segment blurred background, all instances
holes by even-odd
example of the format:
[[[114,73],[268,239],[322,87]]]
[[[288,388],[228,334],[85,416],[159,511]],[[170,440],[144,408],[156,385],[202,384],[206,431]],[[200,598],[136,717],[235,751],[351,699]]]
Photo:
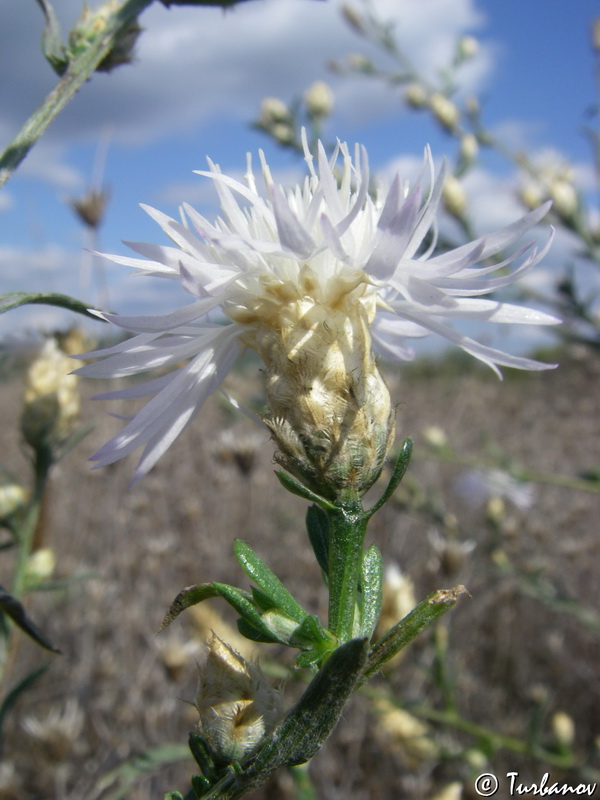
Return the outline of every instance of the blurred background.
[[[289,184],[305,173],[295,142],[301,122],[331,145],[337,139],[366,144],[373,170],[385,181],[396,170],[415,176],[430,142],[437,167],[445,157],[457,182],[445,193],[440,238],[454,244],[516,220],[528,208],[551,196],[557,235],[552,251],[523,286],[519,297],[562,315],[568,321],[557,336],[505,333],[495,344],[561,362],[555,371],[533,374],[509,371],[502,383],[486,368],[426,344],[412,364],[385,370],[397,412],[398,441],[412,435],[416,455],[395,499],[374,517],[369,533],[389,565],[385,598],[388,626],[431,591],[464,583],[469,592],[435,629],[419,639],[351,702],[335,734],[307,769],[280,773],[254,796],[290,800],[472,800],[478,774],[517,771],[524,783],[539,782],[545,772],[568,785],[600,783],[600,539],[598,244],[598,92],[600,40],[597,3],[590,0],[377,0],[348,7],[332,0],[255,0],[229,10],[152,6],[144,14],[132,64],[92,76],[0,193],[0,292],[23,290],[63,292],[123,313],[166,312],[186,301],[182,292],[92,257],[88,249],[127,254],[121,240],[163,241],[140,201],[177,217],[179,203],[189,201],[209,218],[218,212],[212,184],[194,173],[210,157],[231,175],[243,176],[247,153],[263,148],[277,180]],[[47,667],[0,718],[0,800],[144,800],[187,788],[193,767],[185,742],[198,717],[193,705],[204,642],[212,629],[242,651],[233,615],[218,601],[191,609],[160,636],[154,635],[170,602],[183,586],[209,580],[245,585],[231,552],[234,537],[245,538],[311,612],[326,616],[326,596],[304,533],[305,503],[277,489],[269,437],[216,396],[140,485],[129,488],[133,459],[92,472],[85,459],[123,425],[107,413],[131,414],[135,404],[90,402],[94,392],[121,387],[90,382],[68,389],[81,393],[76,430],[91,432],[51,470],[26,572],[27,611],[63,655],[49,655],[18,631],[5,664],[4,697],[21,678]],[[59,346],[71,354],[92,347],[108,328],[48,306],[27,306],[0,316],[2,398],[0,516],[8,532],[24,506],[31,483],[31,448],[22,431],[24,399],[41,340],[58,329]],[[4,147],[57,80],[39,49],[44,17],[34,1],[0,5],[0,138]],[[292,702],[303,686],[286,653],[269,646],[260,652],[264,670]],[[224,387],[260,412],[262,393],[258,360],[246,357]],[[81,12],[79,0],[56,0],[55,10],[66,33]],[[1,538],[0,583],[9,587],[18,554]],[[309,114],[316,95],[324,113]]]

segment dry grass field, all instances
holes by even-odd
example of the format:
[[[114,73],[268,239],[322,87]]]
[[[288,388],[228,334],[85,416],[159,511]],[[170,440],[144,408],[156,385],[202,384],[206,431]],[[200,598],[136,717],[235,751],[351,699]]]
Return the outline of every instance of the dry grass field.
[[[409,647],[401,659],[350,703],[338,728],[308,769],[319,800],[432,800],[449,784],[459,783],[446,798],[474,798],[473,778],[480,773],[518,771],[523,781],[539,781],[546,770],[556,779],[576,784],[600,770],[600,498],[582,478],[600,470],[599,354],[580,350],[563,353],[559,370],[537,374],[508,374],[503,383],[481,367],[460,370],[444,362],[389,375],[392,396],[398,404],[398,437],[413,436],[416,455],[396,498],[373,518],[368,535],[412,582],[417,600],[437,588],[465,584],[469,592],[437,626]],[[169,742],[184,745],[195,720],[194,699],[197,669],[208,628],[224,634],[236,618],[217,600],[203,613],[187,612],[159,637],[155,633],[172,598],[187,584],[215,580],[248,586],[231,553],[234,537],[246,539],[311,611],[326,617],[326,595],[304,531],[305,502],[284,492],[274,477],[270,439],[214,397],[187,432],[138,486],[128,488],[133,461],[92,472],[85,459],[123,423],[107,415],[108,404],[84,401],[84,417],[98,421],[93,431],[53,472],[37,542],[56,553],[55,590],[30,593],[27,610],[63,653],[53,657],[21,635],[9,664],[7,687],[43,662],[50,667],[19,700],[6,722],[0,774],[0,800],[160,800],[169,788],[186,792],[194,765],[190,758],[152,769],[150,760],[135,762],[147,772],[117,770],[135,756]],[[1,460],[26,481],[29,468],[16,431],[23,376],[15,369],[2,380]],[[281,772],[253,797],[287,800],[301,796],[291,774]],[[473,469],[478,463],[540,478],[555,474],[575,480],[572,487],[559,480],[503,485],[495,473]],[[542,748],[554,758],[571,751],[583,767],[569,773],[535,755]],[[275,674],[290,663],[289,653],[265,645],[265,669]],[[230,379],[261,397],[255,363]],[[0,583],[10,586],[12,552],[2,551]],[[431,446],[431,426],[442,428],[449,444],[441,449]],[[284,681],[285,700],[296,697],[300,684],[292,675]],[[574,723],[574,742],[570,746],[568,724],[555,712],[565,712]],[[87,397],[99,389],[90,381],[81,388]],[[411,714],[391,713],[397,705]]]

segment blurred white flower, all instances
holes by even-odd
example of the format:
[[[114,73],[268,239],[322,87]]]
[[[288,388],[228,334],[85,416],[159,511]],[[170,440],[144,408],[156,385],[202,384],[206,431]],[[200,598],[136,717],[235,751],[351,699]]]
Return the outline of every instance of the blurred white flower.
[[[502,469],[472,469],[464,473],[456,482],[456,490],[469,501],[472,505],[481,504],[493,498],[510,501],[519,511],[526,511],[531,508],[535,500],[536,491],[534,484],[518,480]]]
[[[366,150],[357,146],[353,160],[346,144],[339,144],[330,160],[320,144],[316,167],[303,136],[308,174],[303,183],[287,191],[275,183],[261,151],[260,156],[265,195],[259,194],[249,155],[245,183],[223,174],[210,160],[208,172],[199,172],[213,181],[221,202],[222,215],[213,224],[188,205],[183,206],[185,225],[154,209],[143,207],[172,240],[174,246],[128,243],[142,258],[113,255],[108,258],[146,274],[178,281],[195,299],[193,303],[165,315],[132,317],[103,313],[103,318],[138,335],[115,346],[84,355],[102,359],[79,370],[82,375],[99,378],[125,377],[188,360],[188,364],[160,377],[101,397],[136,398],[154,395],[143,409],[92,457],[103,467],[144,446],[135,478],[145,474],[185,428],[210,394],[217,390],[244,346],[255,348],[267,363],[275,332],[283,342],[288,332],[295,331],[288,359],[323,359],[326,354],[313,352],[332,324],[333,347],[348,355],[356,336],[368,348],[398,360],[413,358],[405,339],[436,333],[499,371],[498,365],[537,370],[552,366],[492,349],[454,330],[448,322],[453,319],[528,324],[553,324],[559,321],[546,313],[481,297],[510,284],[540,261],[549,246],[549,241],[539,252],[531,242],[495,265],[488,260],[511,246],[544,217],[550,205],[543,206],[505,228],[445,253],[436,254],[435,219],[442,192],[444,171],[434,180],[432,158],[427,149],[420,179],[411,188],[397,175],[386,192],[371,193]],[[221,308],[227,324],[214,320],[209,313]],[[430,179],[428,191],[423,189],[426,173]],[[511,274],[506,268],[521,261]]]

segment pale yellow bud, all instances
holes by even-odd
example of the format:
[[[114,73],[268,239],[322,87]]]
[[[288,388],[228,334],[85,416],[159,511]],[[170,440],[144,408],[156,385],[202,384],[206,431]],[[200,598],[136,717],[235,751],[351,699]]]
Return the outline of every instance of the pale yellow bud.
[[[475,135],[470,133],[468,133],[461,136],[460,143],[460,155],[466,162],[470,163],[477,157],[479,149],[478,141]]]
[[[504,499],[497,496],[493,496],[486,502],[486,516],[489,521],[495,524],[500,524],[506,516],[506,505]]]
[[[560,216],[566,219],[572,218],[578,207],[578,200],[577,193],[573,185],[568,180],[558,179],[551,183],[550,188],[550,196],[553,201],[553,210]]]
[[[28,371],[21,422],[21,430],[26,441],[35,449],[56,447],[63,443],[74,430],[79,411],[78,377],[69,373],[73,370],[73,363],[69,357],[61,351],[54,339],[48,339],[44,345],[38,357],[31,365]]]
[[[541,189],[539,185],[531,181],[529,181],[520,188],[519,193],[520,200],[526,208],[533,210],[539,207],[547,198],[546,194]]]
[[[0,484],[0,520],[4,521],[8,520],[11,516],[24,508],[28,500],[28,491],[20,485],[15,483]]]
[[[399,744],[410,759],[415,764],[434,759],[439,756],[439,749],[433,740],[429,738],[427,726],[407,711],[394,707],[389,701],[381,700],[375,703],[376,708],[380,713],[380,726],[387,736]]]
[[[56,565],[56,556],[51,548],[40,548],[32,553],[27,560],[26,569],[26,581],[29,585],[41,583],[51,577],[54,572]]]
[[[429,104],[432,112],[437,120],[443,128],[452,131],[457,127],[460,117],[460,113],[456,105],[444,95],[440,93],[434,93],[429,100]]]
[[[444,449],[448,444],[448,438],[444,429],[436,425],[431,425],[424,428],[422,432],[425,442],[431,447],[438,449]]]
[[[305,91],[304,98],[308,113],[312,117],[327,117],[331,112],[334,105],[334,94],[328,84],[323,81],[316,81]]]
[[[489,761],[484,752],[477,748],[470,748],[464,753],[464,757],[468,765],[474,770],[482,771]]]
[[[554,736],[557,742],[563,746],[570,747],[573,745],[575,738],[575,724],[573,720],[569,715],[562,711],[556,711],[551,718],[551,725]]]
[[[458,43],[458,54],[460,58],[464,60],[472,58],[479,52],[479,42],[475,37],[468,35],[461,37]]]
[[[409,576],[405,575],[395,563],[391,563],[385,570],[382,591],[382,607],[376,637],[381,636],[389,629],[413,610],[417,603],[414,590],[414,585]],[[402,651],[397,655],[401,655]]]
[[[261,103],[261,109],[260,122],[264,127],[269,128],[276,123],[289,122],[291,115],[287,106],[281,99],[274,97],[265,97]]]
[[[281,715],[280,696],[268,684],[258,666],[250,664],[214,634],[209,643],[206,663],[200,670],[200,680],[196,704],[200,717],[197,728],[217,763],[226,764],[243,761],[255,751],[263,739],[272,732]]]
[[[405,87],[404,94],[405,101],[408,105],[416,109],[420,109],[426,106],[428,101],[428,96],[423,86],[420,83],[414,82],[409,84]]]
[[[463,796],[463,785],[459,782],[452,782],[443,788],[430,799],[433,800],[460,800]]]
[[[362,54],[358,53],[352,53],[347,57],[348,65],[354,70],[360,72],[368,72],[372,70],[373,66],[373,62],[368,58]]]
[[[289,124],[285,123],[279,123],[271,125],[270,132],[274,139],[281,144],[289,144],[294,142],[295,138],[293,127]]]
[[[460,181],[454,176],[450,174],[445,179],[443,189],[443,200],[446,211],[457,219],[463,219],[467,206],[467,198],[463,187]]]

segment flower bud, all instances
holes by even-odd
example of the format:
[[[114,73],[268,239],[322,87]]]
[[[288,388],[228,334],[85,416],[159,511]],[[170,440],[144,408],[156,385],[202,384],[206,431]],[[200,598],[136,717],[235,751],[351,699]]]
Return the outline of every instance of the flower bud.
[[[532,181],[528,181],[519,188],[519,198],[525,207],[532,210],[540,206],[542,202],[546,199],[546,194],[541,190],[540,186]]]
[[[360,53],[353,53],[347,56],[347,62],[349,67],[356,72],[369,73],[373,72],[374,68],[372,60]]]
[[[36,586],[47,580],[53,575],[56,565],[56,557],[54,551],[50,548],[44,547],[32,552],[27,560],[25,571],[25,583],[30,587]]]
[[[328,84],[323,81],[316,81],[305,91],[304,98],[308,113],[310,117],[326,117],[331,113],[334,103],[334,94]]]
[[[440,93],[435,93],[430,97],[429,104],[432,112],[437,120],[443,128],[449,131],[455,130],[458,124],[460,117],[460,113],[455,104],[444,95]]]
[[[427,94],[423,86],[420,83],[414,82],[409,84],[405,87],[404,94],[405,102],[414,109],[420,109],[426,107],[428,98]]]
[[[578,205],[578,200],[577,193],[572,183],[566,180],[559,178],[551,183],[550,188],[550,196],[553,201],[553,209],[558,215],[564,219],[571,219],[577,211]]]
[[[442,790],[434,795],[430,800],[462,800],[463,794],[463,784],[459,782],[451,782],[445,786]]]
[[[15,514],[22,510],[25,506],[28,500],[28,493],[26,489],[19,484],[8,482],[0,486],[0,522],[5,523]]]
[[[290,112],[286,104],[278,98],[274,97],[265,97],[261,103],[261,112],[259,122],[264,128],[269,129],[275,124],[280,123],[289,123],[291,116]]]
[[[300,282],[308,290],[300,293],[297,286],[290,286],[290,300],[281,306],[285,285],[275,287],[278,303],[277,312],[270,321],[266,308],[261,308],[260,321],[247,343],[259,352],[265,363],[265,382],[269,411],[266,422],[278,447],[277,461],[310,489],[330,499],[338,499],[342,494],[362,495],[378,479],[394,434],[394,418],[389,393],[372,355],[368,315],[375,312],[373,300],[366,297],[367,288],[361,276],[348,285],[342,278],[327,302],[318,302],[307,293],[311,285],[317,285],[317,278],[309,267],[304,266]]]
[[[478,140],[474,134],[468,133],[461,136],[460,143],[460,156],[465,162],[470,163],[477,157],[479,148]]]
[[[200,670],[200,679],[196,705],[200,716],[198,730],[216,762],[222,764],[241,762],[254,753],[263,738],[272,732],[281,715],[280,697],[268,684],[258,666],[250,664],[214,634],[209,643],[206,663]]]
[[[54,339],[47,339],[38,357],[31,365],[28,372],[24,398],[24,405],[21,420],[21,428],[25,441],[35,450],[43,448],[53,449],[64,443],[74,429],[79,412],[78,377],[71,374],[72,362],[66,354],[61,351]]]
[[[479,42],[474,36],[466,35],[461,37],[458,43],[458,49],[457,47],[458,57],[462,60],[466,60],[474,57],[479,52]]]
[[[454,176],[450,174],[446,176],[443,187],[443,200],[446,211],[452,216],[458,219],[464,218],[467,205],[467,198],[463,187],[460,181]]]
[[[382,602],[381,613],[377,628],[376,637],[382,636],[400,620],[404,618],[417,604],[414,591],[414,585],[411,579],[401,571],[398,565],[392,562],[385,570],[382,588]],[[404,655],[402,649],[389,663],[397,660],[398,656]]]
[[[551,718],[551,725],[554,736],[557,742],[561,745],[568,748],[573,745],[575,738],[575,724],[573,720],[569,715],[562,711],[556,711]]]

